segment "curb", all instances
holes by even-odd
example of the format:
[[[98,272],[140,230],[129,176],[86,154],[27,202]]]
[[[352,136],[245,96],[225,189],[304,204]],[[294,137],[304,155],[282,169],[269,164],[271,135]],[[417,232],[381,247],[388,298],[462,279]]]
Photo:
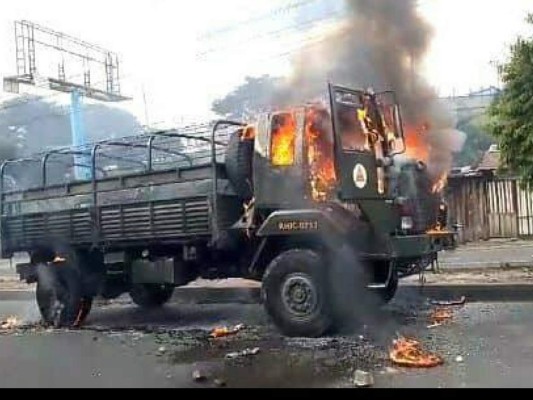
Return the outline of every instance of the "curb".
[[[491,272],[502,271],[500,272],[528,269],[533,269],[533,262],[514,262],[510,263],[506,262],[496,263],[491,263],[479,262],[481,263],[459,264],[440,264],[440,271],[446,273],[476,273]]]

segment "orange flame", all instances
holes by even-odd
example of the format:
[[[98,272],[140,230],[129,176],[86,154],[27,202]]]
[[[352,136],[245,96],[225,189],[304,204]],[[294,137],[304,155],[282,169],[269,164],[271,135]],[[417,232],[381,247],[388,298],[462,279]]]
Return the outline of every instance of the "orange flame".
[[[390,358],[397,366],[412,368],[432,368],[440,366],[444,364],[444,360],[439,356],[428,352],[424,350],[419,342],[415,340],[403,338],[393,341],[393,347],[390,352]]]
[[[433,194],[437,194],[442,192],[446,187],[448,182],[448,174],[446,173],[445,172],[433,186],[432,190]]]
[[[427,163],[429,159],[429,146],[426,142],[425,134],[427,130],[427,125],[420,128],[410,126],[406,128],[405,142],[406,140],[406,151],[405,155],[410,158]]]
[[[310,170],[310,179],[312,196],[314,200],[320,202],[327,201],[337,180],[334,163],[334,158],[333,137],[332,132],[328,132],[326,128],[320,129],[322,118],[330,118],[327,114],[321,113],[319,109],[312,108],[307,111],[306,118],[306,129],[305,129],[308,146],[308,159]],[[323,124],[329,127],[329,124]]]
[[[250,125],[249,125],[242,129],[241,138],[241,140],[245,141],[246,140],[254,140],[256,137],[256,130],[254,126]]]
[[[443,308],[438,308],[434,310],[430,316],[430,320],[432,324],[442,324],[449,321],[453,319],[453,313],[451,310]]]
[[[280,114],[274,117],[273,122],[275,125],[272,132],[272,162],[274,166],[292,166],[295,161],[296,120],[293,113],[288,113],[284,114]]]

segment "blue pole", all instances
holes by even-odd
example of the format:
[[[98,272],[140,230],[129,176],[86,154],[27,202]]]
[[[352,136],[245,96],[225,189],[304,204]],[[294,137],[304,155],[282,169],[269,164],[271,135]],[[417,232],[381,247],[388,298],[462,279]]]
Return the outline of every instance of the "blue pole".
[[[87,140],[84,125],[83,116],[82,93],[76,89],[71,92],[71,111],[70,115],[71,129],[72,145],[75,147],[80,147],[87,144]],[[90,170],[87,168],[75,166],[74,171],[76,180],[90,180],[92,175]],[[91,165],[88,161],[91,158],[87,156],[80,156],[76,155],[74,158],[76,165]]]

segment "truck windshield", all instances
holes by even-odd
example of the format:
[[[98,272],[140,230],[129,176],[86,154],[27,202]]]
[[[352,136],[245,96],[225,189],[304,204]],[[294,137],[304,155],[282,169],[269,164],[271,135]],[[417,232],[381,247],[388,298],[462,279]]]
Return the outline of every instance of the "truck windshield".
[[[372,121],[369,114],[369,108],[365,104],[365,99],[361,96],[352,95],[338,99],[337,112],[338,129],[340,134],[342,145],[342,149],[349,152],[366,153],[372,152],[372,144],[374,140],[372,139],[373,127]]]
[[[368,131],[364,121],[365,117],[365,112],[363,108],[346,106],[342,105],[338,110],[339,116],[338,114],[339,128],[342,140],[342,146],[344,151],[357,152],[370,152],[371,148]]]

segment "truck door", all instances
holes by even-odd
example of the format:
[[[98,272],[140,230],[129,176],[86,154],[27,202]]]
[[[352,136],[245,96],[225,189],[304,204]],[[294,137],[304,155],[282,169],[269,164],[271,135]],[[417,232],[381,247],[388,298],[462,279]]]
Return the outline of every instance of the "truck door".
[[[378,192],[378,166],[372,143],[375,138],[371,137],[376,133],[369,130],[365,120],[372,117],[368,114],[368,109],[365,105],[365,92],[330,85],[329,89],[333,127],[335,135],[335,154],[337,174],[339,178],[339,197],[344,201],[382,198],[383,193]]]

